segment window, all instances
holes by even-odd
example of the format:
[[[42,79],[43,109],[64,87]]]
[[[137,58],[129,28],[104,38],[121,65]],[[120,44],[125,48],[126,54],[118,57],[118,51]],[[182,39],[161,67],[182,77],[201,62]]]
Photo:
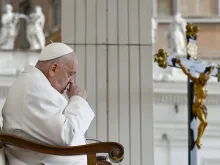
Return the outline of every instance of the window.
[[[1,15],[5,8],[5,5],[10,3],[9,0],[2,0],[0,3],[1,9],[0,9],[2,12],[0,14]]]
[[[195,0],[181,0],[180,5],[180,11],[184,17],[191,16],[197,16],[197,12],[198,10],[197,1]]]
[[[4,4],[9,4],[10,3],[9,0],[4,0]]]
[[[206,16],[216,16],[217,14],[217,9],[218,11],[217,7],[218,6],[217,4],[217,0],[204,0],[206,1],[200,0],[199,7],[199,15]]]
[[[173,13],[173,0],[157,0],[157,10],[158,16],[162,17],[171,16]]]
[[[218,16],[218,1],[219,1],[220,4],[220,0],[154,0],[156,2],[157,6],[157,15],[160,17],[167,17],[172,16],[174,15],[176,10],[179,10],[181,13],[183,17],[213,17]]]
[[[60,18],[61,20],[61,9],[60,0],[52,0],[52,27],[58,27],[56,26],[60,25],[61,21]]]
[[[180,7],[181,12],[183,16],[188,17],[205,17],[216,16],[217,14],[217,0],[181,0]],[[192,7],[189,7],[190,6]]]

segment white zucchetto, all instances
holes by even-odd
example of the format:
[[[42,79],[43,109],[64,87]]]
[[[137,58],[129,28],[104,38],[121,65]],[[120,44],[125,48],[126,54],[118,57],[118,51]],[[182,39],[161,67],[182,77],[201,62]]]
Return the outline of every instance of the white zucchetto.
[[[58,58],[65,55],[69,54],[73,52],[73,49],[67,45],[63,43],[54,42],[56,43],[52,43],[46,46],[41,52],[39,57],[39,61],[46,61]]]

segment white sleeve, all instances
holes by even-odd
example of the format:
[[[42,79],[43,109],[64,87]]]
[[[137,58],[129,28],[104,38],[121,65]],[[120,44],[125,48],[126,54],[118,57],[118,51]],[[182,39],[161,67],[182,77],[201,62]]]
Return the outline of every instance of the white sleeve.
[[[80,141],[82,137],[84,135],[92,121],[95,115],[94,114],[94,113],[87,102],[87,101],[82,98],[78,96],[73,96],[72,98],[71,96],[69,103],[65,109],[64,112],[66,119],[63,125],[61,133],[61,138],[64,144],[67,145],[76,143]]]
[[[87,102],[87,101],[82,98],[78,96],[73,96],[72,98],[71,96],[69,103],[64,112],[64,114],[73,124],[75,128],[76,129],[78,130],[84,135],[93,119],[95,115],[94,114],[94,113]]]

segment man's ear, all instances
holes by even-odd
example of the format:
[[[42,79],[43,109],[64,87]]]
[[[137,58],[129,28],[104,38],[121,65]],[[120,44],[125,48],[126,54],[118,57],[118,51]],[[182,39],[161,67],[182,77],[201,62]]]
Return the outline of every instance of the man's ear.
[[[58,65],[57,63],[52,63],[49,67],[49,74],[51,77],[55,77],[57,71],[59,66]]]

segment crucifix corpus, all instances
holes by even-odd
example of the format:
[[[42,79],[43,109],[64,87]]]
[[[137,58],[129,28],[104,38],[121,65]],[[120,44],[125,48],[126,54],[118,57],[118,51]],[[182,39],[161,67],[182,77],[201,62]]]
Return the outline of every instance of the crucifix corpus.
[[[197,148],[200,149],[201,147],[201,139],[208,123],[207,120],[207,108],[205,104],[205,100],[207,96],[206,84],[210,76],[218,77],[218,82],[220,79],[220,70],[219,66],[209,66],[205,64],[200,63],[197,59],[197,55],[198,49],[196,45],[197,38],[197,34],[199,31],[199,26],[192,26],[189,22],[186,26],[187,53],[186,57],[168,56],[166,52],[162,49],[159,49],[157,54],[155,54],[154,58],[154,62],[157,62],[159,67],[163,68],[172,67],[178,68],[182,70],[188,77],[188,136],[188,147],[189,165],[197,165]],[[198,118],[200,122],[197,131],[197,124],[196,119]],[[196,73],[200,74],[198,77]]]

